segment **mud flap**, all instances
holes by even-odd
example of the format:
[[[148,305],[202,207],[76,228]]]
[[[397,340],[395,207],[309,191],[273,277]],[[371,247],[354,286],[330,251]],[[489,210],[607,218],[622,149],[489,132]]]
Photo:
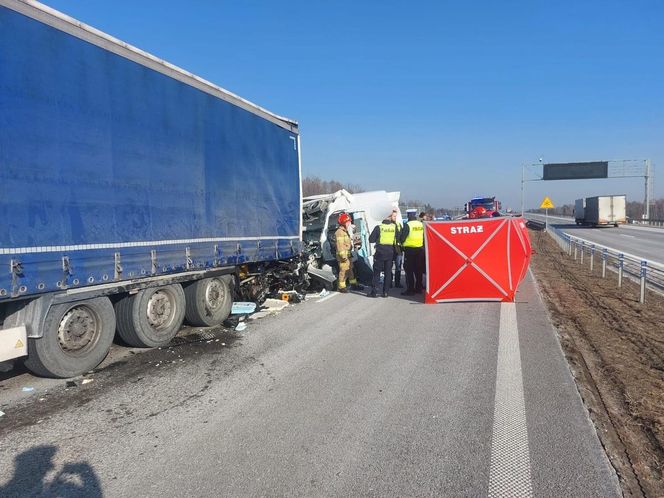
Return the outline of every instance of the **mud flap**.
[[[16,327],[0,330],[0,362],[27,355],[27,331],[25,325]]]

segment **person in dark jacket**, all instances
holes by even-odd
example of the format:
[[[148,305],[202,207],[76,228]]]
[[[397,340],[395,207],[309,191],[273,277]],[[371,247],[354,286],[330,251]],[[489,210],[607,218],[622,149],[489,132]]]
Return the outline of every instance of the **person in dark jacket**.
[[[388,293],[392,280],[392,267],[400,235],[398,227],[396,223],[397,213],[393,211],[382,223],[374,228],[369,238],[369,242],[375,243],[373,270],[373,286],[369,296],[376,297],[378,291],[382,290],[382,297],[388,297]],[[384,276],[382,288],[380,282],[380,276],[382,272]]]

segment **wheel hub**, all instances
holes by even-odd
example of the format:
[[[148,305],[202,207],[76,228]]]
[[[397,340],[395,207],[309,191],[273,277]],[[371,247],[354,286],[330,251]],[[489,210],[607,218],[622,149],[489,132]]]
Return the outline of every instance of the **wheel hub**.
[[[97,337],[99,330],[99,323],[97,318],[93,311],[86,306],[76,306],[70,310],[63,316],[58,329],[58,337],[59,343],[62,349],[67,352],[76,352],[81,350],[88,346]]]
[[[172,316],[173,305],[172,298],[169,294],[163,291],[156,292],[150,297],[147,308],[147,314],[148,320],[151,326],[158,329],[168,325]]]
[[[205,294],[206,304],[208,308],[213,311],[219,308],[222,304],[224,297],[224,290],[222,284],[217,280],[212,280],[207,286]]]

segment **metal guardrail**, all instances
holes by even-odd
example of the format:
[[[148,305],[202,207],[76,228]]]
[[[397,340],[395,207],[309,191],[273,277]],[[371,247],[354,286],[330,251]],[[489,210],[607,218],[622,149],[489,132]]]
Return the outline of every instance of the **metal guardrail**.
[[[606,279],[607,269],[616,273],[618,287],[622,287],[624,277],[640,283],[639,302],[644,304],[646,297],[646,288],[659,293],[664,293],[664,265],[605,246],[568,234],[557,228],[549,226],[547,233],[552,236],[562,250],[581,264],[588,264],[591,272],[601,269],[601,277]]]
[[[656,226],[660,227],[664,226],[664,220],[660,219],[630,219],[628,223],[628,224],[639,225],[652,226]]]
[[[654,227],[664,227],[664,219],[652,219],[628,218],[626,225],[638,225]],[[549,219],[567,220],[571,224],[575,223],[574,216],[548,214]],[[535,213],[529,212],[525,214],[535,215],[542,218],[546,217],[544,213]]]

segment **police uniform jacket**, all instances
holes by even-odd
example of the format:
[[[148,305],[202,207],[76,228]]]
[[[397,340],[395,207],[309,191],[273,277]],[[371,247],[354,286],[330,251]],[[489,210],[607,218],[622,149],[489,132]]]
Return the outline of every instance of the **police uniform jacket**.
[[[423,229],[423,225],[421,220],[410,220],[403,226],[403,228],[400,233],[400,240],[401,244],[404,249],[423,248],[424,245],[423,240],[423,232],[420,236],[421,240],[421,244],[419,244],[415,247],[406,247],[406,241],[410,234],[411,225],[410,227],[409,222],[413,221],[419,222],[416,228],[422,231]]]
[[[400,238],[399,228],[397,224],[389,219],[383,220],[382,224],[375,227],[371,233],[369,239],[369,243],[375,243],[375,250],[374,259],[385,260],[392,260],[397,250]],[[394,235],[388,243],[385,243],[385,240],[381,240],[381,225],[393,227],[393,231]]]

